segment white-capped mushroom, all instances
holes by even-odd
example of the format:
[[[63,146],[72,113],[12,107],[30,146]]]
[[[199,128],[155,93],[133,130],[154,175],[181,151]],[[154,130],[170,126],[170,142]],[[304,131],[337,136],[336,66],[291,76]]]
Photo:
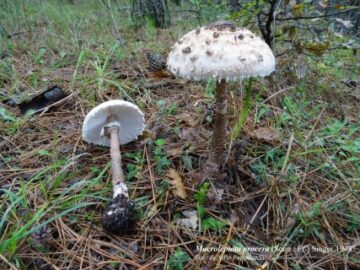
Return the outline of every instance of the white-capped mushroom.
[[[94,108],[87,114],[83,123],[82,134],[84,141],[91,143],[106,146],[110,146],[111,150],[111,164],[113,191],[113,199],[104,212],[103,217],[103,226],[106,231],[113,233],[121,233],[126,231],[129,227],[135,223],[134,203],[129,199],[128,189],[124,180],[124,176],[121,164],[121,155],[119,145],[128,143],[136,139],[143,131],[145,127],[144,120],[144,116],[140,109],[135,105],[129,102],[121,100],[112,100],[103,103]]]
[[[236,27],[234,23],[225,21],[218,21],[208,26],[204,26],[188,33],[181,38],[181,42],[175,43],[170,52],[167,59],[167,68],[171,67],[169,70],[177,75],[188,79],[199,80],[216,79],[217,83],[215,96],[216,102],[215,119],[210,161],[219,167],[224,161],[225,140],[227,121],[226,115],[227,109],[227,81],[232,81],[248,77],[259,76],[263,77],[270,74],[275,69],[275,59],[273,53],[267,44],[259,36],[244,28]]]

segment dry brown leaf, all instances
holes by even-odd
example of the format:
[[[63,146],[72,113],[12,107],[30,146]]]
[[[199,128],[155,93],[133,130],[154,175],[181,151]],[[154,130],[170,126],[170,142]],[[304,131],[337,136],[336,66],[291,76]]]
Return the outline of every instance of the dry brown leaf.
[[[176,116],[177,119],[182,121],[182,122],[186,123],[191,126],[195,126],[197,122],[193,115],[189,113],[182,113]]]
[[[320,0],[322,1],[319,2],[319,6],[321,6],[323,8],[327,8],[328,6],[328,5],[327,1]]]
[[[287,220],[287,222],[285,228],[286,231],[292,228],[296,223],[296,217],[295,217],[300,211],[300,205],[297,203],[295,203],[292,208],[291,211],[291,212]]]
[[[182,179],[180,175],[177,171],[173,169],[169,169],[167,173],[167,177],[169,178],[171,183],[173,187],[172,191],[175,197],[176,196],[182,198],[180,199],[185,199],[187,198],[187,194],[183,184]]]
[[[182,147],[182,145],[177,144],[173,144],[166,148],[166,150],[167,154],[171,157],[177,157],[181,156],[183,152]]]
[[[335,20],[340,23],[346,28],[352,28],[354,26],[351,21],[352,20],[344,20],[340,18],[336,18]]]
[[[263,141],[271,142],[275,141],[280,137],[280,133],[277,129],[270,127],[261,127],[253,131],[253,133],[254,137],[260,140],[265,140]]]
[[[230,218],[230,222],[235,226],[236,226],[240,224],[240,216],[236,210],[232,209],[231,211]]]
[[[180,133],[179,136],[181,140],[185,141],[191,139],[191,137],[193,129],[191,128],[183,128]]]
[[[215,189],[210,189],[207,195],[207,199],[208,199],[214,204],[219,204],[221,202],[223,194],[224,194],[224,189],[220,189],[214,188]]]
[[[184,211],[182,212],[183,214],[186,218],[178,219],[176,222],[177,225],[181,225],[192,229],[196,229],[198,226],[198,218],[197,211],[195,210],[190,210],[188,211]]]

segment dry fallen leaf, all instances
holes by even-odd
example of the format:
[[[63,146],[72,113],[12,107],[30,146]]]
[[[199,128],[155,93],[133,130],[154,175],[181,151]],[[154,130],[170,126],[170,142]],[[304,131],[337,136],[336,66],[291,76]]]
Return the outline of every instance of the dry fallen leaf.
[[[336,18],[335,20],[340,23],[346,28],[348,28],[348,29],[353,27],[354,26],[351,21],[352,20],[344,20],[340,18]]]
[[[177,225],[181,225],[192,229],[196,229],[198,225],[198,218],[197,211],[195,210],[187,210],[189,211],[184,211],[182,212],[183,214],[186,218],[178,219],[176,222]]]
[[[270,127],[261,127],[253,131],[253,134],[257,139],[262,140],[269,142],[272,142],[276,140],[280,137],[280,133],[277,129]]]
[[[182,113],[178,115],[177,114],[176,118],[181,121],[189,125],[190,126],[195,126],[197,122],[196,117],[193,115],[189,113]]]
[[[232,209],[231,211],[230,218],[230,222],[235,226],[236,226],[240,224],[240,216],[236,210]]]
[[[221,202],[224,191],[224,189],[219,189],[213,188],[215,189],[210,189],[207,195],[207,200],[208,198],[211,202],[215,204],[219,204]]]
[[[170,146],[166,147],[166,150],[167,154],[171,157],[177,157],[181,156],[183,152],[182,147],[182,145],[176,144],[172,144],[170,145],[168,145]]]
[[[295,203],[292,208],[291,211],[291,212],[287,220],[287,222],[285,228],[286,231],[292,228],[296,223],[296,217],[295,217],[300,211],[300,205],[297,203]]]
[[[327,1],[320,0],[322,1],[319,2],[319,6],[321,6],[323,8],[327,8],[328,6],[328,5]]]
[[[183,128],[180,133],[179,136],[181,140],[185,141],[190,139],[192,134],[193,130],[192,128]]]
[[[167,176],[170,180],[173,187],[172,191],[174,195],[181,198],[181,199],[185,199],[187,198],[187,194],[183,184],[182,179],[180,175],[177,171],[173,169],[169,169],[167,173]]]

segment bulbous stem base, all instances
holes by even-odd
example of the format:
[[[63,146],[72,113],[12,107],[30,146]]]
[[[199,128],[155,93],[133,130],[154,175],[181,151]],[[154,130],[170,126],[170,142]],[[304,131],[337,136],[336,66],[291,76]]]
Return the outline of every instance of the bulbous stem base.
[[[122,194],[120,194],[114,198],[110,204],[106,207],[102,217],[102,222],[103,228],[106,232],[114,234],[121,234],[125,233],[134,226],[136,222],[135,209],[135,203]]]

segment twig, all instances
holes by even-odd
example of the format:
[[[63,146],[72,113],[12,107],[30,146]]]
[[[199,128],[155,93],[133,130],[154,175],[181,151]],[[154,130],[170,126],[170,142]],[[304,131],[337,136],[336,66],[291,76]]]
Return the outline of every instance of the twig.
[[[161,81],[159,82],[147,83],[141,86],[144,88],[149,89],[154,89],[162,87],[167,87],[172,85],[173,84],[167,81]]]
[[[290,89],[296,88],[292,86],[293,87],[288,87],[281,90],[273,94],[263,101],[263,103],[264,103],[271,99],[275,96]]]
[[[298,20],[302,20],[313,19],[321,18],[330,17],[346,13],[356,10],[360,9],[358,8],[353,8],[355,9],[351,9],[344,11],[336,13],[323,15],[311,16],[294,17],[284,18],[277,18],[278,21]]]
[[[10,268],[12,270],[18,270],[18,268],[17,268],[12,264],[1,254],[0,255],[0,259],[4,261]]]
[[[322,115],[325,110],[325,108],[323,108],[319,114],[314,124],[311,129],[306,136],[304,141],[306,142],[312,134],[314,131],[319,122]]]
[[[175,10],[172,12],[178,12],[176,13],[185,12],[195,13],[199,14],[201,12],[198,10],[193,10],[189,9],[191,10]]]
[[[285,172],[286,168],[289,158],[290,153],[294,138],[294,134],[292,131],[290,138],[287,151],[283,165],[281,171],[282,176]]]
[[[156,194],[155,190],[156,190],[155,180],[154,177],[153,172],[151,167],[151,163],[148,151],[145,144],[145,150],[146,158],[148,166],[148,168],[150,179],[152,190],[154,205],[156,207],[157,207]]]
[[[47,106],[36,111],[35,113],[42,111],[39,116],[41,117],[42,116],[48,111],[51,107],[56,106],[62,103],[67,100],[68,100],[75,95],[75,92],[63,98],[58,101]]]
[[[241,234],[241,235],[245,235],[252,224],[258,215],[267,198],[268,198],[268,194],[266,194],[263,199],[256,211],[255,213],[249,222],[246,226],[244,230]]]
[[[111,9],[110,8],[106,3],[104,0],[100,0],[104,5],[107,9]]]

